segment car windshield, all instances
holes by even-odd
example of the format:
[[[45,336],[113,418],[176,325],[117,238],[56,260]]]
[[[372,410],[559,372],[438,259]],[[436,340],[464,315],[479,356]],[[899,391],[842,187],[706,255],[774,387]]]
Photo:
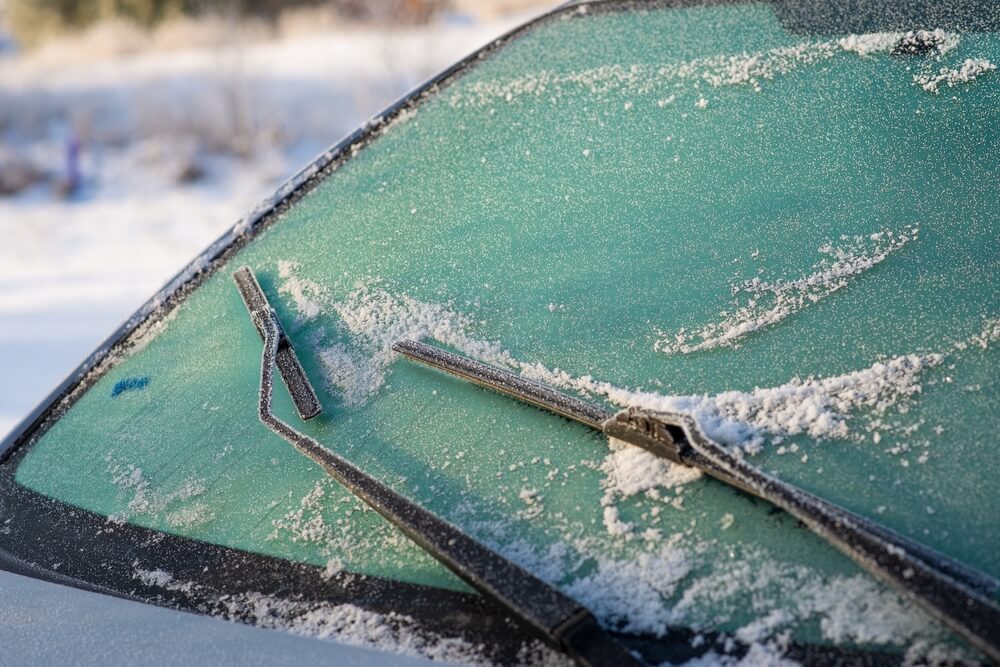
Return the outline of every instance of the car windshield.
[[[503,634],[501,620],[485,630],[441,611],[478,603],[466,585],[267,429],[256,419],[261,343],[230,276],[241,265],[252,267],[318,392],[324,414],[304,423],[281,388],[273,409],[285,421],[584,604],[608,627],[651,655],[682,643],[682,655],[716,652],[851,656],[862,650],[891,661],[975,656],[928,617],[783,514],[739,491],[573,424],[401,360],[390,348],[400,338],[425,339],[614,408],[629,405],[691,413],[711,437],[752,457],[755,465],[995,577],[1000,577],[998,360],[1000,53],[995,14],[907,16],[886,9],[851,16],[762,2],[678,7],[657,3],[608,2],[561,9],[494,45],[370,126],[260,220],[236,228],[223,253],[114,346],[24,437],[3,467],[0,548],[44,568],[126,594],[310,634],[352,639],[407,651],[407,633],[427,626],[453,644],[449,659],[529,660],[517,645],[498,658],[476,632]],[[419,651],[444,650],[425,637]]]

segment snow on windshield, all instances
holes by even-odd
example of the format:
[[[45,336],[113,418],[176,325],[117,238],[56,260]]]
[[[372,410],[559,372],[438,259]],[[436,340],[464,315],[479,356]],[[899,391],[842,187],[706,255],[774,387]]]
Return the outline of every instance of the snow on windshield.
[[[841,237],[836,244],[827,242],[817,250],[823,257],[812,269],[812,273],[793,279],[763,280],[759,277],[750,278],[732,286],[733,295],[745,297],[734,302],[731,310],[719,314],[719,321],[708,324],[693,332],[682,329],[673,335],[664,334],[657,343],[657,349],[667,354],[696,352],[724,346],[731,347],[738,345],[741,338],[770,325],[776,324],[811,304],[816,303],[848,285],[851,280],[882,262],[891,254],[918,237],[919,229],[913,227],[896,234],[887,229],[874,232],[868,236]],[[753,250],[750,257],[757,259],[761,251]]]
[[[585,89],[594,99],[623,98],[661,93],[657,107],[679,102],[678,95],[697,96],[693,106],[705,108],[707,101],[698,83],[707,83],[711,89],[726,86],[749,86],[759,93],[768,82],[803,68],[820,65],[831,59],[846,55],[865,56],[905,53],[908,45],[921,45],[928,51],[943,57],[960,43],[959,35],[938,29],[933,31],[883,32],[846,36],[835,40],[808,41],[792,46],[781,46],[757,52],[721,55],[653,67],[646,65],[610,65],[568,73],[543,70],[515,78],[477,82],[448,97],[450,104],[456,107],[488,108],[496,104],[517,103],[526,96],[551,100],[555,104],[559,98],[575,89]],[[942,83],[950,87],[971,81],[997,68],[985,58],[965,59],[957,69],[946,67],[934,72],[933,60],[921,64],[921,72],[913,76],[913,83],[935,94]],[[626,110],[634,106],[627,102]]]
[[[298,277],[289,261],[281,262],[282,281],[278,292],[291,294],[300,316],[307,320],[322,312],[338,314],[340,326],[352,341],[350,346],[339,343],[324,345],[324,331],[314,337],[316,352],[327,372],[326,379],[333,393],[349,405],[358,405],[373,397],[384,384],[390,367],[397,359],[390,346],[399,339],[429,339],[448,345],[478,360],[515,369],[528,378],[543,381],[554,386],[606,398],[616,405],[688,413],[696,418],[710,438],[755,453],[768,437],[779,444],[784,437],[804,433],[816,439],[834,438],[865,439],[894,426],[883,418],[894,409],[899,410],[920,393],[920,374],[947,361],[947,354],[958,354],[974,346],[984,350],[996,339],[1000,318],[987,319],[980,333],[934,352],[899,355],[842,375],[822,378],[793,378],[779,386],[742,391],[728,391],[712,396],[680,396],[620,387],[587,375],[576,376],[538,361],[517,359],[497,341],[478,340],[467,331],[475,319],[454,309],[454,305],[421,302],[400,291],[389,291],[379,279],[361,283],[345,302],[323,297],[321,286]],[[828,270],[780,285],[773,291],[822,289],[810,298],[817,300],[846,284],[838,281],[882,260],[888,252],[859,259],[841,250]],[[863,412],[868,419],[853,427],[850,417]],[[895,247],[905,244],[908,237],[900,237]],[[797,296],[800,305],[809,299]]]
[[[782,445],[786,437],[806,433],[821,446],[825,439],[852,440],[866,446],[878,446],[882,440],[915,428],[906,418],[907,407],[920,396],[923,376],[960,355],[982,353],[1000,338],[1000,317],[983,321],[982,330],[965,340],[944,343],[937,352],[903,354],[842,375],[822,378],[793,378],[781,386],[729,391],[712,396],[678,396],[621,387],[589,376],[575,376],[537,361],[517,359],[497,341],[478,340],[466,330],[476,319],[455,310],[453,304],[425,303],[387,287],[383,280],[361,283],[345,302],[329,298],[321,286],[298,275],[293,264],[283,261],[279,292],[290,295],[302,319],[335,312],[352,343],[325,346],[321,334],[314,339],[315,353],[323,362],[332,391],[353,406],[373,397],[386,382],[394,358],[389,346],[401,338],[428,339],[443,343],[481,361],[506,366],[528,377],[589,396],[600,396],[617,405],[692,414],[711,437],[754,455],[766,444],[807,464],[810,449]],[[684,486],[701,478],[701,472],[673,464],[635,447],[612,441],[606,459],[593,467],[604,473],[603,522],[609,538],[642,541],[650,545],[638,560],[622,560],[584,542],[573,545],[580,555],[597,561],[596,572],[571,584],[566,590],[610,622],[620,624],[626,631],[664,635],[670,625],[711,623],[700,615],[705,604],[715,609],[736,591],[755,586],[783,589],[799,603],[790,611],[777,593],[760,601],[757,619],[735,632],[737,637],[750,643],[774,636],[778,630],[811,618],[819,618],[825,639],[866,643],[910,643],[915,656],[928,649],[925,636],[937,633],[927,619],[913,614],[907,605],[863,575],[824,580],[806,569],[783,566],[759,551],[753,555],[761,569],[753,570],[746,560],[688,584],[678,605],[663,605],[689,573],[701,547],[695,533],[665,535],[655,526],[661,512],[684,511]],[[917,236],[914,229],[906,235],[883,232],[847,240],[849,249],[824,246],[820,251],[835,257],[819,272],[786,284],[797,290],[820,289],[817,299],[844,285],[842,281],[879,262]],[[616,502],[638,495],[657,501],[639,524],[621,519]],[[543,513],[545,490],[522,488],[518,497],[535,511],[519,514],[533,519]],[[551,559],[530,551],[520,554],[523,564],[538,572]],[[732,526],[732,514],[721,519],[723,530]],[[918,454],[914,464],[926,462],[926,454]],[[563,573],[550,570],[549,576],[558,580]],[[865,254],[865,243],[875,246]]]
[[[707,633],[726,628],[707,656],[720,661],[742,644],[749,661],[779,661],[791,641],[847,643],[908,651],[907,659],[962,657],[932,621],[796,526],[691,470],[534,413],[416,373],[390,349],[399,338],[425,339],[595,401],[692,414],[707,435],[839,503],[857,494],[859,509],[932,544],[982,561],[993,537],[978,543],[996,487],[985,483],[956,498],[953,479],[990,473],[982,432],[989,431],[990,377],[1000,326],[992,281],[995,214],[991,155],[976,130],[988,125],[997,53],[985,36],[933,29],[806,38],[784,31],[765,6],[669,10],[694,26],[676,48],[647,36],[648,63],[632,52],[602,63],[576,35],[513,42],[511,62],[486,58],[462,80],[395,118],[370,146],[353,145],[350,159],[237,252],[258,273],[320,393],[327,414],[302,428],[589,607],[611,628],[665,638],[676,625]],[[19,483],[120,520],[310,564],[327,580],[362,572],[440,588],[456,587],[433,561],[263,429],[254,416],[260,343],[224,270],[212,275],[106,370],[108,383],[151,378],[120,393],[99,383],[78,402],[103,417],[87,421],[70,410],[21,464]],[[413,637],[409,620],[252,592],[220,600],[211,612],[298,632],[473,663],[483,658],[474,648]],[[105,496],[50,472],[75,461],[94,462]],[[171,591],[198,585],[136,564],[134,580]],[[717,21],[728,32],[707,50],[699,34]],[[655,13],[629,29],[656,33]],[[579,49],[567,62],[554,57],[561,48]],[[178,429],[150,429],[166,419]]]

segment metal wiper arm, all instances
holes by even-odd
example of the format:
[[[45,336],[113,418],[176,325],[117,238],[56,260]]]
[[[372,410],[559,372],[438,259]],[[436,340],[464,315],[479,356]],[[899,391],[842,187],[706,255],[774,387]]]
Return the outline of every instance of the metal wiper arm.
[[[261,367],[258,413],[261,422],[311,460],[360,499],[402,531],[419,546],[485,597],[528,624],[569,655],[582,667],[638,667],[642,664],[603,630],[589,611],[577,602],[421,506],[414,503],[308,436],[299,432],[275,416],[272,409],[273,369],[279,362],[282,345],[290,346],[272,309],[249,268],[243,266],[234,276],[252,319],[264,339]],[[308,384],[304,371],[299,379]]]
[[[707,437],[692,416],[630,408],[615,413],[542,384],[419,341],[401,339],[392,348],[408,358],[555,413],[680,464],[695,467],[724,482],[766,500],[794,516],[873,575],[915,600],[921,607],[995,661],[1000,662],[1000,606],[986,596],[1000,590],[1000,582],[874,522],[765,473],[729,449]]]

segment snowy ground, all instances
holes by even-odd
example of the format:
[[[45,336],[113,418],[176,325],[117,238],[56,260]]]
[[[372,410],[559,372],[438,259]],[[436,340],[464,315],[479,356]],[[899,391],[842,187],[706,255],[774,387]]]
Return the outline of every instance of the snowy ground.
[[[0,57],[0,161],[27,163],[41,175],[35,184],[13,195],[0,195],[0,354],[4,360],[0,396],[0,437],[7,432],[118,325],[191,258],[313,156],[429,76],[525,18],[520,16],[484,24],[466,20],[394,32],[344,30],[277,40],[151,53],[116,58],[40,55]],[[81,188],[70,198],[60,194],[60,182],[66,179],[66,148],[73,139],[80,143]]]

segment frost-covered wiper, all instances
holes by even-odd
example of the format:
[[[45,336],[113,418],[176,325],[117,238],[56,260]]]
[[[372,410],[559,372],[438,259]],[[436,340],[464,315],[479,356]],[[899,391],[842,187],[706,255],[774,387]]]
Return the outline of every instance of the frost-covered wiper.
[[[422,342],[401,339],[392,348],[408,358],[574,420],[681,465],[695,467],[724,482],[766,500],[794,516],[873,575],[914,599],[921,607],[994,660],[1000,662],[1000,607],[987,596],[1000,589],[1000,582],[867,519],[765,473],[735,452],[707,437],[694,418],[687,415],[630,408],[615,413],[542,384]]]
[[[275,416],[272,410],[273,368],[277,365],[301,416],[309,413],[309,394],[315,402],[315,394],[274,312],[250,268],[242,267],[234,273],[234,278],[252,319],[264,341],[261,369],[258,413],[262,423],[320,466],[329,475],[401,530],[419,546],[480,593],[532,627],[568,654],[582,667],[638,667],[642,664],[600,628],[594,616],[577,602],[424,508],[407,499],[313,439],[299,432]],[[282,349],[288,351],[282,363]]]

